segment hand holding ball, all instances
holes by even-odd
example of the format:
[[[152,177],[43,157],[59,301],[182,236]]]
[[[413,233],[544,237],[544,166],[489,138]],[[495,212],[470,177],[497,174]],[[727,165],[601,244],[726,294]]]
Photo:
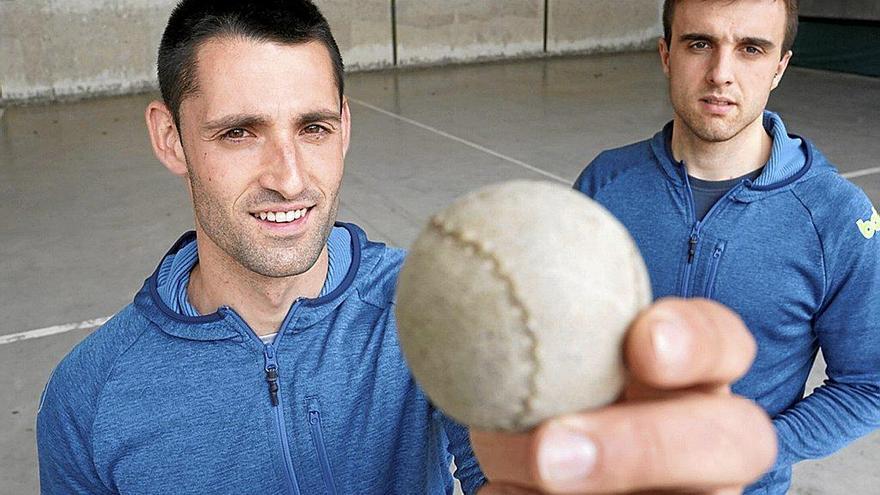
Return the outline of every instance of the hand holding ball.
[[[487,430],[522,431],[552,417],[609,404],[618,397],[625,380],[622,352],[624,334],[637,313],[651,302],[650,286],[645,265],[625,228],[597,203],[566,187],[543,182],[517,181],[483,188],[464,197],[433,218],[412,246],[399,278],[396,313],[402,350],[416,379],[432,401],[448,415],[469,426]]]

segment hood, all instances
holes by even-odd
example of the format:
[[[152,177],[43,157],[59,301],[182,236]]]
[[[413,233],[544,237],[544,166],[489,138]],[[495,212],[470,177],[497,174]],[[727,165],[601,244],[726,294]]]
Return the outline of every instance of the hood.
[[[771,154],[760,176],[753,181],[746,181],[745,186],[734,198],[741,201],[752,201],[784,189],[805,176],[814,166],[816,150],[807,140],[799,136],[788,133],[782,120],[777,113],[765,110],[763,117],[763,125],[766,131],[773,139]],[[685,169],[683,163],[674,159],[671,149],[671,140],[673,124],[671,121],[651,139],[650,145],[653,153],[669,179],[683,188]]]
[[[191,340],[211,341],[229,339],[242,339],[249,338],[241,333],[240,326],[226,321],[235,315],[232,309],[224,306],[214,313],[196,316],[182,314],[169,306],[160,294],[159,288],[163,265],[168,266],[167,261],[195,242],[195,232],[190,231],[183,235],[166,254],[153,274],[145,281],[144,285],[135,298],[134,305],[143,315],[167,334]],[[351,236],[351,262],[343,278],[331,292],[314,299],[304,299],[294,318],[290,312],[284,320],[283,331],[295,324],[299,327],[305,327],[316,322],[334,310],[347,296],[352,290],[357,273],[373,268],[362,263],[362,249],[367,239],[362,230],[351,224],[337,222],[335,226],[345,228]]]

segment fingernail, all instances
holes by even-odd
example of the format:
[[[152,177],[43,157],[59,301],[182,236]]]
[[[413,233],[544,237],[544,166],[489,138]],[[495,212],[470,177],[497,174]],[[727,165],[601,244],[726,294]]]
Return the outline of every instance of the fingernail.
[[[555,425],[548,428],[538,449],[538,467],[540,476],[545,482],[565,484],[586,479],[592,471],[596,462],[597,450],[593,441],[582,432],[559,425]]]
[[[651,337],[655,356],[659,363],[664,366],[674,367],[685,361],[688,351],[688,336],[681,326],[675,323],[667,321],[659,321],[652,330]]]

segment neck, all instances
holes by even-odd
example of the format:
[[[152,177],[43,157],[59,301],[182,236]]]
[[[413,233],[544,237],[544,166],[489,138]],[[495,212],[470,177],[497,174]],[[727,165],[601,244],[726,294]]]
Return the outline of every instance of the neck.
[[[249,270],[231,258],[201,231],[197,228],[199,262],[191,273],[188,289],[188,299],[201,314],[210,314],[225,305],[233,308],[258,335],[265,335],[277,332],[293,303],[299,298],[314,298],[319,295],[327,276],[328,266],[328,249],[326,243],[315,264],[303,274],[286,277],[267,277]]]
[[[734,137],[725,141],[717,142],[707,141],[697,136],[677,117],[674,121],[671,147],[675,160],[684,162],[689,175],[703,180],[716,181],[731,179],[743,176],[764,166],[770,157],[773,141],[763,126],[763,117],[761,116]]]

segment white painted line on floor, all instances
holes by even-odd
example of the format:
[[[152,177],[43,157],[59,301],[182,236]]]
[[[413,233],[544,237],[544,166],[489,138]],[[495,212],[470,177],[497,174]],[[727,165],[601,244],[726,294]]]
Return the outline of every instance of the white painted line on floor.
[[[568,180],[524,162],[497,152],[480,145],[433,127],[402,116],[354,98],[348,98],[350,101],[378,112],[401,121],[434,133],[488,154],[517,165],[539,174],[567,185],[571,185],[571,181]]]
[[[60,325],[33,330],[7,335],[0,336],[0,345],[58,334],[76,330],[94,328],[102,325],[110,319],[110,317],[105,317],[87,320],[77,323],[72,323]]]
[[[880,173],[880,167],[871,168],[855,171],[842,174],[843,177],[849,179]]]

